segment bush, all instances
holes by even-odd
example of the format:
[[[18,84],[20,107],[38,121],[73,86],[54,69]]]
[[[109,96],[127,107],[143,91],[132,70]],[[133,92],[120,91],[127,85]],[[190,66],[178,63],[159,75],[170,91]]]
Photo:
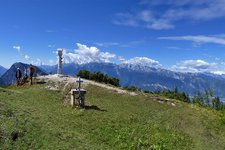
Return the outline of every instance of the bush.
[[[126,86],[122,88],[129,91],[134,91],[132,92],[137,91],[138,91],[138,88],[135,86]]]
[[[190,99],[188,94],[186,94],[183,92],[178,92],[177,88],[175,88],[174,91],[166,90],[168,91],[159,91],[155,92],[155,94],[159,94],[166,97],[173,99],[175,99],[185,102],[190,103]]]
[[[80,70],[77,74],[77,76],[80,76],[82,78],[89,79],[90,73],[89,71],[85,70]]]
[[[91,73],[89,71],[85,70],[81,70],[77,73],[77,77],[78,76],[82,78],[93,80],[97,82],[109,84],[119,87],[120,86],[119,81],[120,80],[114,77],[110,78],[107,74],[104,74],[99,71]]]

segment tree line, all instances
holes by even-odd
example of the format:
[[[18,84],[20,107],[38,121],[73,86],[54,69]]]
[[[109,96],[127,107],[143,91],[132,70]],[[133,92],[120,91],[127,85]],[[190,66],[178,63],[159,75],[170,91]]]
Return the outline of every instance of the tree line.
[[[129,91],[141,91],[145,93],[148,93],[157,94],[168,98],[175,99],[188,103],[198,104],[199,106],[204,107],[210,107],[216,110],[225,110],[225,105],[220,99],[218,96],[214,96],[213,94],[213,90],[212,89],[208,90],[206,90],[203,92],[196,92],[194,96],[191,99],[189,95],[184,92],[179,92],[177,87],[175,86],[174,90],[169,90],[157,91],[151,92],[153,91],[144,90],[144,91],[139,88],[138,88],[135,86],[126,86],[122,88]],[[93,80],[97,82],[109,84],[119,87],[120,86],[119,79],[118,79],[114,77],[110,77],[106,74],[101,73],[100,71],[96,71],[92,73],[86,70],[80,70],[76,75],[86,79]]]
[[[221,110],[225,109],[225,105],[220,99],[218,96],[214,96],[213,93],[212,89],[208,90],[204,90],[206,91],[203,93],[199,92],[198,91],[192,99],[192,103],[196,103],[201,106],[204,107],[210,107],[217,110]]]
[[[201,93],[202,92],[196,92],[194,96],[191,99],[189,95],[183,92],[179,92],[176,86],[174,89],[175,90],[168,90],[152,92],[150,91],[143,91],[146,93],[151,93],[156,94],[167,97],[167,98],[176,99],[185,102],[190,103],[197,104],[202,107],[208,107],[212,108],[216,110],[225,110],[225,105],[220,99],[218,96],[214,96],[213,94],[213,90],[212,89],[208,90],[205,90],[205,91]]]
[[[92,73],[86,70],[81,70],[77,73],[77,77],[78,75],[79,77],[87,79],[96,81],[97,82],[108,84],[114,85],[114,86],[118,87],[120,86],[119,81],[120,80],[114,77],[110,77],[106,74],[101,73],[100,71],[96,71]]]

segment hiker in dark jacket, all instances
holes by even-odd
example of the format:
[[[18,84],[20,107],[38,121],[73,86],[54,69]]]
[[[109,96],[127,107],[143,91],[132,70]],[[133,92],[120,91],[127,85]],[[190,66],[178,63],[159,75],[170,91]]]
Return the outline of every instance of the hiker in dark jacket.
[[[21,70],[18,68],[17,67],[16,76],[17,82],[17,86],[20,85],[22,76]]]
[[[30,75],[30,85],[32,85],[32,80],[34,72],[34,69],[31,63],[30,66],[29,70],[30,72],[29,71]]]

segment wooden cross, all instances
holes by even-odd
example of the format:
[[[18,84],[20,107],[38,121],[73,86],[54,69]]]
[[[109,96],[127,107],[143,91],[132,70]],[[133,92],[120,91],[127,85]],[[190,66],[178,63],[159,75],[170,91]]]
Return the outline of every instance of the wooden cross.
[[[77,81],[76,82],[78,83],[78,87],[79,91],[81,87],[81,83],[84,81],[80,79],[80,78],[79,76]]]

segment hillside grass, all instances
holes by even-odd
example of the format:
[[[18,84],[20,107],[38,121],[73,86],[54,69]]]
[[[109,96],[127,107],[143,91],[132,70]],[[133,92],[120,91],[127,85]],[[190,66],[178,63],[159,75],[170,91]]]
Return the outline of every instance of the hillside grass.
[[[36,85],[32,86],[26,85],[22,87],[11,86],[6,88],[0,88],[0,149],[94,149],[169,149],[173,150],[177,149],[188,150],[192,149],[205,150],[225,150],[225,122],[222,113],[209,109],[201,108],[197,106],[174,100],[175,107],[165,102],[160,103],[154,99],[155,95],[140,93],[136,96],[121,94],[91,85],[85,87],[87,91],[86,100],[86,109],[78,109],[70,107],[64,104],[65,98],[65,92],[57,91],[51,91],[44,88],[47,85]]]

